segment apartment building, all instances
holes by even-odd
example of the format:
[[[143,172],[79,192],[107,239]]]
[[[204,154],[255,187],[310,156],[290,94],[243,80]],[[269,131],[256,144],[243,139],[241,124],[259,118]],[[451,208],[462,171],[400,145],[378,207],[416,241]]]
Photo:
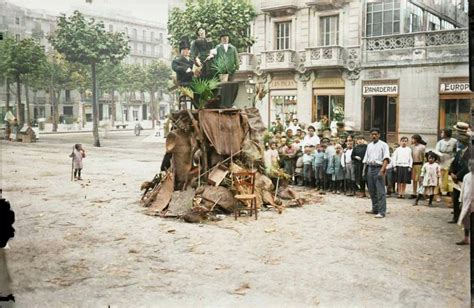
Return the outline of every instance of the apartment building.
[[[384,138],[391,142],[397,141],[401,135],[422,134],[430,143],[436,140],[439,129],[452,126],[457,121],[469,121],[474,96],[468,87],[468,58],[467,1],[462,0],[289,0],[253,0],[259,14],[250,27],[250,31],[256,38],[256,44],[240,55],[241,67],[235,78],[243,82],[236,101],[238,106],[250,105],[249,84],[263,84],[269,89],[269,93],[263,100],[255,102],[267,124],[279,116],[286,120],[296,116],[303,122],[312,123],[327,115],[333,120],[343,119],[359,131],[368,132],[371,127],[380,127]]]
[[[128,36],[131,53],[124,59],[124,63],[133,64],[147,65],[158,59],[170,63],[171,55],[171,49],[167,41],[167,32],[166,25],[132,18],[118,14],[112,11],[108,12],[94,10],[93,5],[85,5],[71,9],[68,15],[76,9],[80,11],[87,17],[103,22],[107,31],[119,31],[124,33]],[[27,37],[33,37],[42,45],[47,53],[53,50],[46,37],[55,30],[57,17],[41,10],[32,10],[12,4],[7,1],[0,1],[0,32],[5,36],[11,36],[18,40]],[[92,121],[92,109],[90,95],[82,100],[78,92],[66,90],[61,93],[59,104],[59,113],[70,119],[82,119],[86,121]],[[137,93],[133,99],[127,100],[116,93],[116,120],[131,121],[136,118],[143,120],[150,119],[149,96]],[[31,119],[45,118],[50,120],[52,112],[49,97],[44,91],[30,93],[31,109]],[[99,97],[99,120],[106,120],[110,118],[112,110],[110,95],[104,94]],[[5,114],[6,96],[6,87],[3,83],[0,87],[0,115]],[[169,98],[165,97],[159,104],[159,109],[162,116],[169,112]],[[10,101],[10,106],[15,106],[16,97],[14,92],[11,92]],[[2,115],[0,121],[4,121]]]

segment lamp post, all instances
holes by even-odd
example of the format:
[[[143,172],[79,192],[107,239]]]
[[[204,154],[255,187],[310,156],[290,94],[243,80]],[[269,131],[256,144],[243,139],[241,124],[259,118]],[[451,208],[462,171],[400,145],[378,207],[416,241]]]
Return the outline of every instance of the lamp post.
[[[246,90],[248,97],[249,102],[251,102],[252,107],[255,108],[255,89],[256,85],[251,75],[249,75],[245,85],[246,86]]]

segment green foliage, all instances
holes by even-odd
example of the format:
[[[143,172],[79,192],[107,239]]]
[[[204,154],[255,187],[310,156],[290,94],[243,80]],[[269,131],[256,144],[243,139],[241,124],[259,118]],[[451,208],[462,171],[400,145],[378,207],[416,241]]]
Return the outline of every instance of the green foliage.
[[[161,91],[162,93],[167,91],[168,85],[171,78],[172,73],[170,67],[165,63],[161,61],[154,61],[152,64],[146,67],[145,76],[144,81],[143,79],[145,88],[150,92],[155,93],[153,92]]]
[[[228,57],[222,56],[220,56],[215,59],[212,65],[213,69],[215,70],[216,74],[229,74],[234,72],[231,70],[233,61],[231,61]]]
[[[0,70],[3,76],[20,82],[22,78],[28,74],[37,74],[45,62],[46,58],[42,47],[33,39],[29,38],[18,41],[16,41],[11,38],[7,38],[6,40],[0,41]]]
[[[207,102],[215,98],[214,91],[218,86],[220,82],[216,79],[212,79],[208,80],[199,78],[193,78],[192,82],[190,86],[195,95],[193,97],[198,98],[197,104],[200,109],[205,107]]]
[[[107,61],[114,63],[118,63],[127,56],[130,50],[124,33],[118,32],[106,32],[103,22],[97,22],[93,19],[86,19],[80,12],[76,11],[69,17],[63,15],[58,18],[57,29],[48,39],[57,51],[65,55],[66,59],[70,61],[85,64],[101,63]]]
[[[122,87],[123,77],[123,66],[120,64],[115,64],[108,61],[99,65],[97,69],[97,74],[98,86],[100,90],[108,92],[117,90]]]
[[[207,31],[207,36],[216,46],[219,42],[219,35],[225,30],[229,35],[230,41],[238,50],[242,50],[255,43],[255,39],[247,35],[247,30],[251,21],[257,16],[256,12],[249,0],[187,0],[184,12],[178,8],[174,8],[169,15],[168,26],[168,30],[170,34],[170,42],[173,47],[178,48],[181,37],[187,37],[191,40],[196,37],[196,32],[198,27],[204,27]]]

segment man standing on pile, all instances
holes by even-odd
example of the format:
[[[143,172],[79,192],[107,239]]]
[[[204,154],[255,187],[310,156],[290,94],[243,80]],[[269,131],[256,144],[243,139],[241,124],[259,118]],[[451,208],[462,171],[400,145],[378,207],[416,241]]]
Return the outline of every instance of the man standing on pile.
[[[384,218],[386,214],[386,195],[384,179],[385,179],[386,169],[387,165],[390,161],[389,147],[386,143],[380,140],[380,130],[377,128],[372,128],[370,131],[372,142],[368,144],[366,153],[362,162],[367,165],[367,182],[372,204],[372,210],[365,213],[376,215],[375,218]]]
[[[179,45],[180,56],[176,57],[172,62],[172,68],[176,73],[179,86],[189,86],[191,82],[194,75],[193,70],[193,66],[194,62],[190,59],[190,48],[189,44],[186,40],[182,40]]]

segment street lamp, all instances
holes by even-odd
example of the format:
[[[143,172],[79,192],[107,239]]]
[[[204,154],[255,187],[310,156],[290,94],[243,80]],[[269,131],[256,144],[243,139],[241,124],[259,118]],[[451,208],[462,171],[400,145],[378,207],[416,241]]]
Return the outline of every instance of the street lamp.
[[[246,86],[246,90],[248,97],[249,102],[251,102],[253,108],[254,106],[255,108],[255,90],[256,84],[251,75],[249,75],[245,85]]]

